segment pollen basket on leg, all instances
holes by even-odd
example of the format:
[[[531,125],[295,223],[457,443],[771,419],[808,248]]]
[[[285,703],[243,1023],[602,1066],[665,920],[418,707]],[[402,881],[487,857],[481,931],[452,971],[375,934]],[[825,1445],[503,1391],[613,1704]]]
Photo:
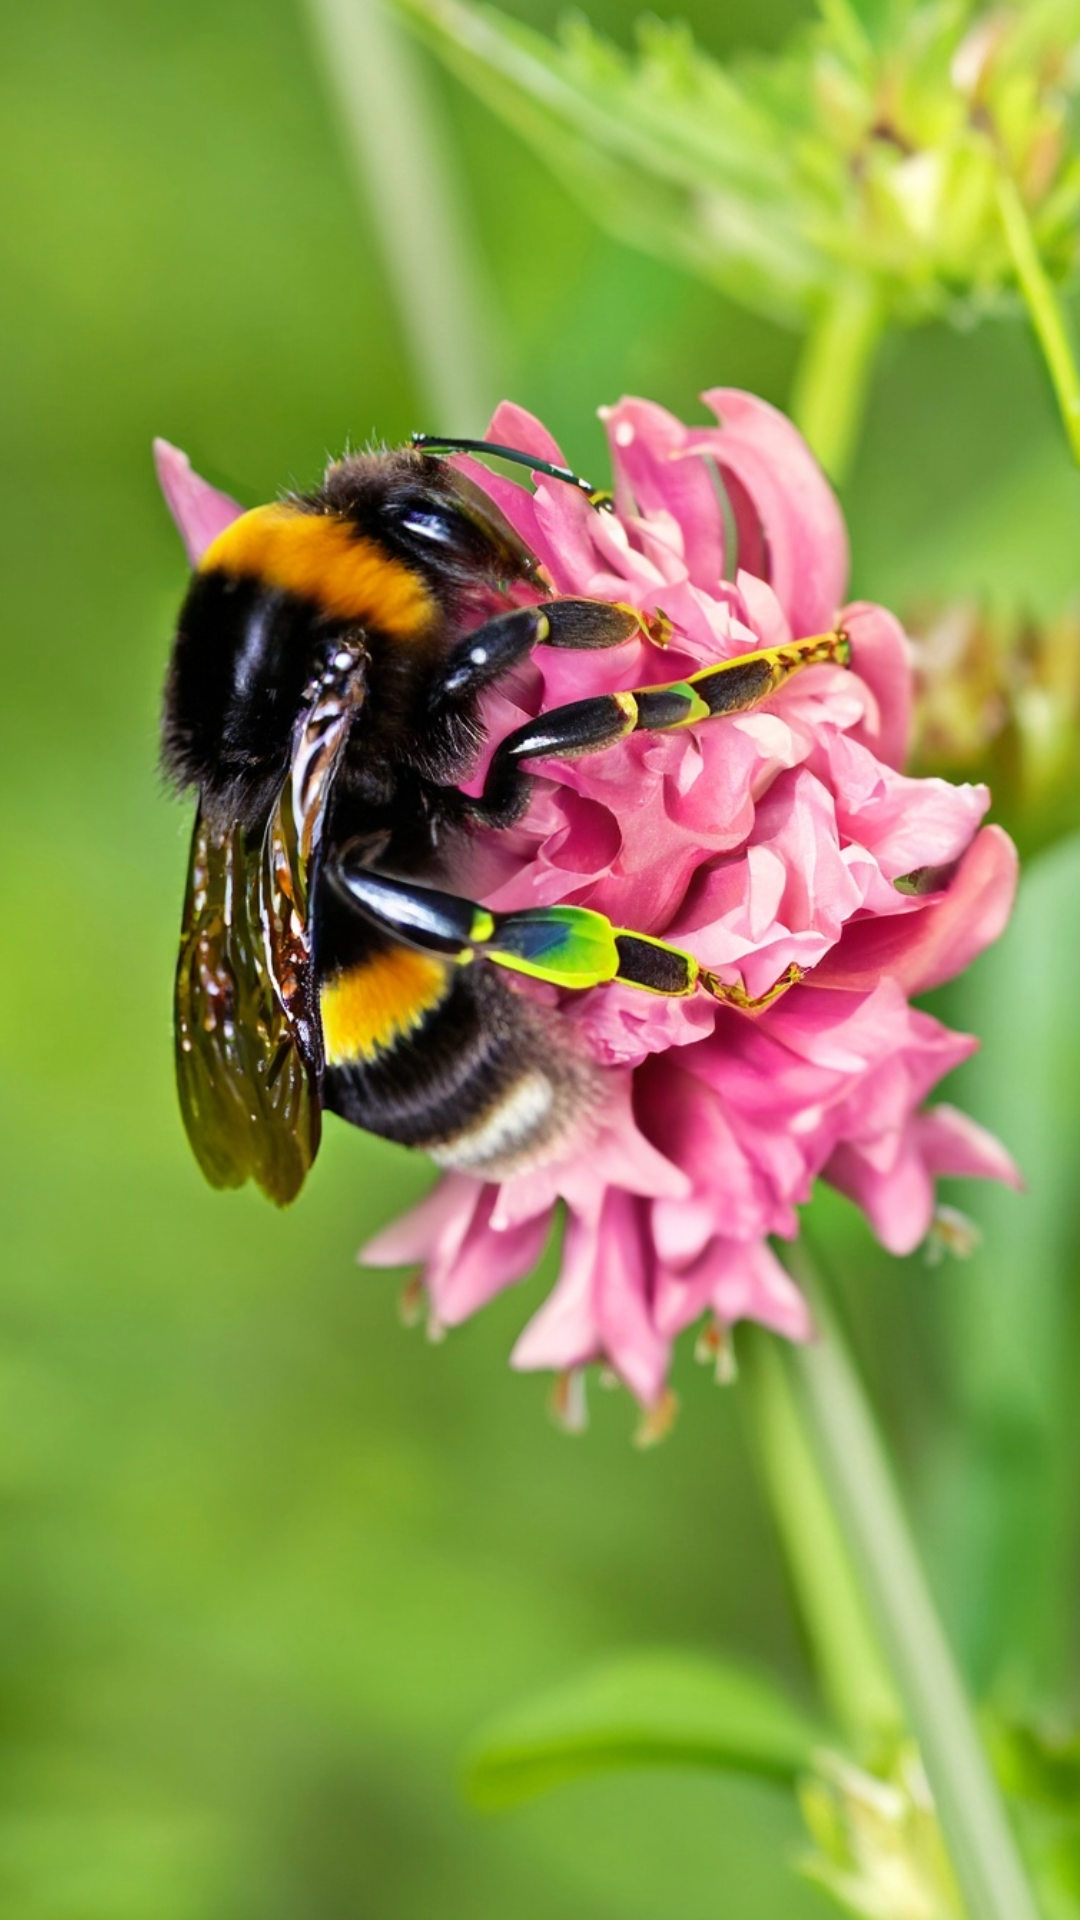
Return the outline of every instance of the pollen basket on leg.
[[[394,947],[374,955],[323,983],[319,999],[327,1064],[332,1067],[369,1059],[391,1048],[398,1039],[418,1029],[429,1011],[445,997],[451,970],[445,962],[403,947]]]
[[[435,598],[425,581],[404,562],[361,533],[345,517],[308,512],[285,502],[256,508],[230,524],[208,548],[199,566],[202,573],[221,572],[242,579],[252,579],[315,604],[326,616],[372,626],[396,638],[413,639],[426,634],[436,610]]]

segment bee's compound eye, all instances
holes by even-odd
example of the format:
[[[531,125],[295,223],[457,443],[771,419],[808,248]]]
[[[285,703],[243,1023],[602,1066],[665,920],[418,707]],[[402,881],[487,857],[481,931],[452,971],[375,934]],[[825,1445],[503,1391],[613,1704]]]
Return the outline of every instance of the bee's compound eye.
[[[402,530],[422,539],[443,545],[450,545],[460,539],[461,530],[460,523],[437,511],[414,509],[402,516],[398,523]]]

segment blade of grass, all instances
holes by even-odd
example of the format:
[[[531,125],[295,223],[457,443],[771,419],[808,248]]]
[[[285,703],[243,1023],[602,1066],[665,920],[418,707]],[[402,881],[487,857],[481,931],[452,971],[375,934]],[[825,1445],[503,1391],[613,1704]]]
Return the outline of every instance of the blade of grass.
[[[806,1445],[805,1425],[786,1364],[771,1337],[747,1326],[740,1344],[741,1366],[747,1385],[746,1399],[758,1459],[786,1555],[822,1691],[835,1716],[860,1751],[874,1748],[903,1730],[903,1710],[874,1632],[853,1569],[849,1552],[811,1448]]]
[[[931,1598],[877,1429],[818,1275],[803,1242],[787,1252],[790,1267],[809,1298],[821,1336],[815,1344],[789,1351],[787,1356],[807,1432],[844,1533],[874,1627],[906,1704],[970,1920],[1037,1920],[1037,1911],[1006,1815],[975,1725],[972,1710]]]
[[[982,1247],[956,1268],[938,1298],[958,1413],[944,1458],[936,1458],[925,1488],[957,1633],[962,1636],[968,1668],[987,1687],[1004,1684],[1034,1698],[1068,1694],[1075,1675],[1075,1602],[1080,1476],[1074,1380],[1078,1330],[1075,1272],[1079,1209],[1076,1178],[1076,1143],[1080,1129],[1080,1024],[1070,983],[1080,942],[1080,842],[1078,835],[1039,855],[1023,875],[1016,910],[1005,937],[948,993],[947,1022],[980,1035],[984,1045],[957,1077],[956,1104],[979,1115],[1017,1155],[1029,1190],[1022,1197],[989,1183],[965,1198],[982,1229]]]
[[[424,404],[431,411],[424,423],[433,432],[480,434],[500,393],[498,330],[476,243],[457,184],[454,154],[441,129],[439,104],[414,48],[378,0],[305,0],[358,184],[371,206]]]
[[[792,416],[828,474],[838,484],[844,482],[859,440],[868,393],[885,319],[880,296],[870,279],[853,279],[842,282],[808,334],[797,365],[791,404]]]
[[[1004,173],[998,178],[997,193],[1002,223],[1024,300],[1050,376],[1065,430],[1074,458],[1080,463],[1080,376],[1057,293],[1043,266],[1039,251],[1019,190],[1012,177]]]

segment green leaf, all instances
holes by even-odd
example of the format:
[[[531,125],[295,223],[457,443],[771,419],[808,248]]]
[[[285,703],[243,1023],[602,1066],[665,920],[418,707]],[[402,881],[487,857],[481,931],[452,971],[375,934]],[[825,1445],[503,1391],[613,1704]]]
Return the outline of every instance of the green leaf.
[[[473,1803],[488,1810],[515,1805],[579,1777],[620,1768],[680,1766],[750,1774],[788,1784],[809,1765],[814,1750],[830,1733],[812,1721],[771,1678],[718,1659],[676,1651],[631,1653],[606,1662],[529,1701],[483,1731],[466,1759],[466,1788]]]
[[[686,28],[649,20],[639,26],[636,53],[627,56],[578,17],[567,23],[556,43],[491,7],[464,5],[461,0],[393,0],[396,10],[470,88],[536,151],[588,211],[626,241],[656,253],[721,287],[744,304],[798,325],[827,287],[833,269],[809,234],[796,160],[770,105],[761,103],[739,77],[696,46]]]
[[[1069,115],[1078,88],[1069,57],[1080,18],[1080,0],[1012,10],[980,77],[957,80],[972,62],[966,39],[975,0],[819,0],[816,18],[795,29],[778,53],[718,61],[683,26],[650,18],[638,23],[629,53],[574,16],[553,40],[479,0],[390,0],[398,12],[456,74],[535,151],[592,216],[620,238],[712,283],[747,308],[802,330],[828,320],[838,282],[857,281],[879,329],[949,314],[965,324],[1023,288],[1078,446],[1080,425],[1067,342],[1052,283],[1067,277],[1076,259],[1080,173]],[[841,419],[834,464],[840,465],[850,424]],[[854,412],[864,367],[856,365]],[[1012,218],[1003,230],[1002,192]]]
[[[1074,1726],[1066,1729],[1046,1729],[1034,1723],[1015,1721],[987,1714],[986,1729],[999,1782],[1013,1798],[1038,1805],[1066,1817],[1080,1830],[1080,1736]]]

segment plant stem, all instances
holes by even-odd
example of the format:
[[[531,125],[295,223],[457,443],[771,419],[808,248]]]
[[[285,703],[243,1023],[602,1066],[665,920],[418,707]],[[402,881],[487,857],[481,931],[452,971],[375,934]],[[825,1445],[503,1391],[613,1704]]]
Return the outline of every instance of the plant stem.
[[[439,432],[481,434],[500,391],[498,333],[474,238],[456,183],[456,168],[449,142],[441,137],[438,108],[416,52],[378,0],[306,0],[329,86],[337,107],[355,171],[374,219],[424,405],[432,410],[425,425]]]
[[[850,279],[840,282],[806,338],[794,380],[791,407],[793,417],[828,474],[839,485],[846,477],[860,434],[873,363],[884,325],[883,308],[876,288],[870,279]]]
[[[902,1694],[932,1789],[942,1830],[971,1920],[1037,1920],[1037,1911],[1002,1803],[978,1735],[970,1705],[934,1607],[872,1414],[817,1274],[802,1243],[789,1255],[789,1264],[810,1300],[820,1334],[817,1344],[790,1350],[787,1356],[808,1445],[812,1448],[845,1538],[870,1618]]]
[[[854,1575],[851,1559],[812,1450],[806,1443],[805,1421],[784,1359],[771,1336],[748,1328],[741,1349],[749,1392],[747,1398],[757,1446],[758,1457],[795,1584],[820,1683],[832,1712],[860,1750],[874,1750],[904,1727],[903,1710],[868,1617],[865,1602]]]
[[[1004,231],[1023,296],[1053,385],[1063,423],[1073,456],[1080,465],[1080,378],[1058,296],[1044,268],[1023,201],[1013,177],[1003,172],[998,177],[997,196]]]

